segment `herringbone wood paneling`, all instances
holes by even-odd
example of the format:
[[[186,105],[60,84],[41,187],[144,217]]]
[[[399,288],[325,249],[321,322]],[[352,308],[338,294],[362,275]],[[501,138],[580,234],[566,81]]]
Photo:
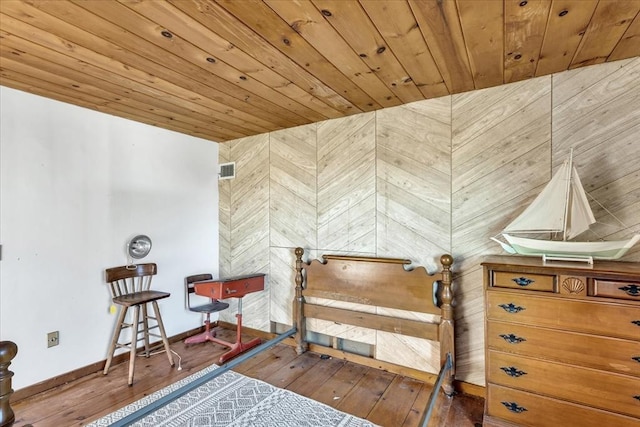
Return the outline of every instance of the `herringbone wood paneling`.
[[[437,270],[440,255],[450,252],[451,186],[451,147],[450,98],[447,97],[383,110],[377,113],[376,127],[377,223],[377,255],[409,259],[433,272]]]
[[[535,197],[573,145],[576,152],[576,162],[587,191],[634,230],[640,229],[640,148],[637,137],[640,130],[639,58],[572,71],[508,85],[330,121],[295,130],[296,135],[271,133],[271,163],[264,153],[261,158],[270,165],[271,186],[297,194],[289,196],[296,204],[313,197],[309,186],[299,181],[312,168],[304,154],[316,140],[317,218],[318,248],[305,248],[308,260],[324,253],[355,253],[408,258],[428,267],[440,253],[451,250],[454,256],[457,335],[457,378],[484,386],[484,356],[482,256],[501,252],[499,245],[489,241]],[[285,220],[295,225],[296,217],[268,223],[268,215],[253,223],[255,227],[236,225],[235,215],[245,195],[260,212],[270,210],[263,191],[232,185],[230,196],[230,262],[236,274],[264,265],[264,254],[270,254],[269,267],[274,288],[271,294],[271,320],[291,325],[290,303],[293,297],[293,247],[310,243],[314,236],[298,236],[303,243],[286,238],[281,225]],[[366,332],[319,324],[312,327],[325,332],[374,344],[379,357],[416,367],[432,370],[436,347],[407,342],[400,344],[395,336],[372,336]],[[233,142],[230,159],[238,161],[236,156],[263,153],[265,140],[244,139]],[[275,212],[282,194],[272,188],[270,199],[272,217],[288,210]],[[261,165],[253,164],[255,177],[246,181],[260,188]],[[294,138],[308,138],[295,153],[289,151]],[[640,260],[640,248],[633,249],[626,260]],[[607,212],[592,202],[597,219]],[[608,234],[611,238],[628,237],[630,231]],[[289,237],[300,233],[304,224],[297,223]],[[271,229],[271,249],[264,235]],[[221,220],[221,244],[226,229]],[[221,219],[225,196],[221,190]],[[402,347],[399,357],[391,354]],[[272,246],[276,242],[292,247]]]
[[[295,259],[294,250],[289,247],[271,247],[270,250],[269,276],[270,280],[270,298],[269,302],[270,320],[285,325],[293,326],[292,306],[295,294]]]
[[[316,141],[317,125],[313,124],[270,133],[270,221],[269,225],[270,235],[270,284],[271,302],[270,309],[271,321],[287,325],[292,325],[292,303],[294,295],[294,258],[293,248],[300,246],[306,248],[317,248],[317,242],[317,148]]]
[[[231,145],[230,157],[236,164],[236,178],[231,181],[231,246],[231,274],[235,276],[253,273],[268,273],[269,269],[269,134],[263,134],[234,141]],[[269,281],[267,276],[264,292],[252,293],[243,298],[243,323],[247,326],[263,330],[270,330],[269,313]],[[221,319],[235,323],[236,300],[231,298],[232,306],[221,313]]]
[[[459,274],[456,280],[456,298],[462,303],[457,305],[456,316],[458,334],[456,339],[458,360],[457,377],[469,382],[482,383],[484,379],[483,320],[482,276],[480,272],[481,255],[499,252],[500,248],[488,238],[498,233],[510,218],[514,217],[524,205],[530,201],[550,178],[550,115],[551,101],[550,76],[491,89],[477,91],[453,97],[452,118],[453,130],[452,179],[452,244]]]
[[[307,248],[317,248],[317,196],[316,181],[317,175],[316,152],[316,125],[312,124],[270,133],[270,140],[270,245],[278,247],[292,247],[299,246]]]
[[[231,184],[229,180],[219,180],[218,183],[219,201],[218,199],[219,211],[219,274],[223,277],[227,277],[231,275]],[[231,144],[219,144],[219,164],[226,163],[230,161]]]
[[[317,140],[318,144],[318,247],[325,249],[364,252],[375,252],[375,113],[368,113],[341,119],[327,121],[318,124]]]
[[[553,164],[554,170],[567,158],[570,148],[574,147],[574,162],[588,195],[598,223],[592,227],[592,231],[585,233],[587,238],[621,239],[629,236],[629,230],[640,232],[640,183],[639,175],[640,147],[640,58],[599,65],[597,74],[589,74],[587,69],[575,70],[560,74],[554,79],[553,104]],[[640,261],[640,247],[635,246],[623,259],[629,261]],[[620,222],[624,223],[628,228],[623,227]]]

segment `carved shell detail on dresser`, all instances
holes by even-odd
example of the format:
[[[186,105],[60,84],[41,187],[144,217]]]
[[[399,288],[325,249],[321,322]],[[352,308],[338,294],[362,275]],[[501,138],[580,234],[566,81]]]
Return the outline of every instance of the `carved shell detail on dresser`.
[[[562,281],[562,288],[566,291],[571,294],[578,294],[585,290],[585,284],[581,279],[574,277],[569,277]]]

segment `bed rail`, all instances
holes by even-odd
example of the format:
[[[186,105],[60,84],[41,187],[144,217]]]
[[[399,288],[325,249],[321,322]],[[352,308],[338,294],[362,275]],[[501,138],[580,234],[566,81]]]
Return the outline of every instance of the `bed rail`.
[[[261,344],[244,353],[214,370],[196,379],[140,409],[111,424],[110,427],[123,427],[128,426],[150,414],[164,405],[169,403],[183,395],[232,369],[236,366],[286,339],[296,333],[296,329],[292,328],[276,337]]]
[[[442,367],[440,371],[433,389],[431,393],[424,413],[423,414],[422,419],[419,425],[421,427],[426,427],[430,420],[433,412],[440,388],[449,372],[452,369],[453,365],[451,354],[447,354],[445,363]],[[448,397],[452,397],[449,394]]]

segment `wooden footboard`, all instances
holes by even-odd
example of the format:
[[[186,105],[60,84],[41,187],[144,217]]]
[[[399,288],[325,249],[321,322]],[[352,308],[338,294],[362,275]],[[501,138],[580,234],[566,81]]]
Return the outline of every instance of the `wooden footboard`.
[[[440,367],[450,366],[442,376],[442,388],[447,395],[453,394],[453,379],[455,372],[454,327],[452,303],[451,274],[452,256],[446,255],[441,256],[442,272],[431,277],[424,267],[405,269],[412,261],[403,259],[324,255],[321,260],[303,261],[304,250],[296,247],[295,278],[294,318],[296,329],[296,349],[299,354],[307,350],[306,333],[306,318],[315,318],[440,342]],[[439,322],[417,321],[358,311],[308,303],[306,297],[320,298],[326,300],[341,301],[373,306],[440,315]]]

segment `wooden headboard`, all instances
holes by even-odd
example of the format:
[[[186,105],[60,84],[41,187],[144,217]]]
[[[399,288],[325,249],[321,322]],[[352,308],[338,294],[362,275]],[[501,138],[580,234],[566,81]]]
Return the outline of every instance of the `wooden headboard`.
[[[296,329],[296,351],[300,354],[307,350],[306,333],[306,318],[315,318],[440,342],[440,360],[443,367],[449,354],[452,366],[443,383],[443,388],[449,396],[453,391],[452,384],[455,364],[454,341],[454,327],[452,305],[451,272],[452,258],[449,254],[441,256],[442,272],[431,277],[423,266],[407,270],[406,266],[412,261],[402,259],[325,255],[319,260],[308,262],[303,261],[304,250],[296,247],[295,278],[294,318]],[[313,297],[416,312],[440,315],[439,322],[425,322],[308,303],[304,297]]]

